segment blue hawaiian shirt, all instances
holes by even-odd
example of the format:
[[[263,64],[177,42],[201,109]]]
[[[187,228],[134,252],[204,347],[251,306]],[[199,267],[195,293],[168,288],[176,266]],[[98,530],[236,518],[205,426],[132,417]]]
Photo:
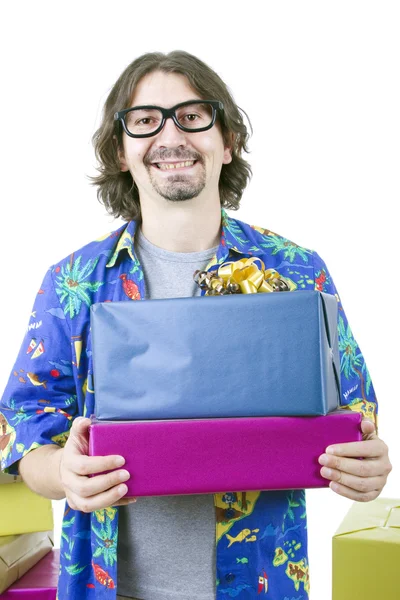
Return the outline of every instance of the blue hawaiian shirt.
[[[92,360],[89,307],[96,302],[138,300],[145,297],[143,270],[134,252],[134,238],[137,222],[132,220],[115,231],[89,244],[49,268],[37,294],[26,334],[0,404],[1,466],[6,473],[18,474],[17,461],[32,450],[45,444],[65,445],[74,417],[93,415],[95,399],[92,376]],[[230,491],[214,495],[216,522],[216,600],[233,598],[243,600],[267,596],[269,600],[306,600],[310,594],[305,489],[279,491],[243,492]],[[221,208],[221,234],[219,247],[206,269],[217,269],[223,262],[256,256],[262,259],[266,269],[273,268],[290,281],[292,290],[319,290],[335,295],[338,302],[338,326],[341,369],[342,405],[377,420],[377,403],[372,383],[362,354],[352,334],[337,291],[326,265],[316,252],[302,247],[269,230],[247,224],[231,217]],[[66,501],[60,547],[60,571],[57,600],[115,600],[117,574],[118,507],[111,507],[89,513],[72,510]]]

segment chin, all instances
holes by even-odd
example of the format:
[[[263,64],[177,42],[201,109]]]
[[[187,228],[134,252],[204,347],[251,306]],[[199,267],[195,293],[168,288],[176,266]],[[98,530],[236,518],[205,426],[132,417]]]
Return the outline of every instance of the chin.
[[[180,201],[189,200],[195,198],[201,194],[204,189],[205,185],[192,186],[180,186],[170,185],[165,188],[160,188],[157,186],[154,187],[155,190],[159,195],[168,200],[175,201]],[[174,184],[179,182],[174,181]]]

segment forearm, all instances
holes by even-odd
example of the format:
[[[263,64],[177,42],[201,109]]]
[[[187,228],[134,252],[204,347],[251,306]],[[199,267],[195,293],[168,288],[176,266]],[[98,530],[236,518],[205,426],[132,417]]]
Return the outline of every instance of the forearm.
[[[56,500],[65,498],[65,492],[60,479],[60,461],[64,450],[58,446],[53,444],[49,444],[32,450],[19,461],[19,471],[23,480],[29,488],[38,494],[47,498]]]

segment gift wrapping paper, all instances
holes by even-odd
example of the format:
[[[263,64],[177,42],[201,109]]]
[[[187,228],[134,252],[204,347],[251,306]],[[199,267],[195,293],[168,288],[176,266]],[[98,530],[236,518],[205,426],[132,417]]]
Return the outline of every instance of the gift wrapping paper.
[[[0,513],[1,517],[0,524],[0,536],[13,535],[41,531],[53,530],[53,521],[52,504],[50,500],[39,495],[30,490],[26,484],[22,482],[15,482],[13,483],[1,485],[0,496]]]
[[[119,420],[269,416],[307,416],[324,415],[338,408],[340,393],[340,370],[337,321],[337,300],[335,296],[317,291],[298,291],[294,293],[266,293],[145,300],[138,302],[112,302],[96,303],[91,306],[91,320],[94,386],[96,395],[95,414],[99,420]]]
[[[328,445],[361,440],[361,414],[343,410],[325,416],[313,417],[267,417],[218,419],[109,422],[93,420],[90,427],[89,446],[89,455],[123,455],[126,461],[124,466],[132,475],[126,483],[128,487],[127,496],[149,496],[181,494],[218,493],[230,490],[259,490],[292,489],[327,487],[330,482],[321,476],[318,458],[325,450]]]
[[[9,536],[0,536],[0,593],[6,589],[19,579],[48,553],[52,550],[54,537],[52,531],[46,532],[38,532]]]
[[[399,600],[400,596],[399,571],[400,563],[400,499],[377,498],[373,501],[364,503],[354,502],[332,539],[332,600]]]
[[[53,549],[23,576],[2,594],[0,594],[0,600],[55,600],[56,598],[59,570],[59,549]]]

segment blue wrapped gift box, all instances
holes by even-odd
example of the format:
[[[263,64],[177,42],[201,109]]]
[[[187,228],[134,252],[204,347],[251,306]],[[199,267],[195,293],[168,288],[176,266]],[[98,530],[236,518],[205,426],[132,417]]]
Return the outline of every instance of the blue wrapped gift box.
[[[229,295],[98,303],[91,306],[91,324],[95,397],[95,416],[100,420],[123,420],[268,416],[306,416],[325,415],[338,408],[340,396],[340,363],[339,359],[336,297],[319,291],[297,291],[282,293],[237,294]]]

